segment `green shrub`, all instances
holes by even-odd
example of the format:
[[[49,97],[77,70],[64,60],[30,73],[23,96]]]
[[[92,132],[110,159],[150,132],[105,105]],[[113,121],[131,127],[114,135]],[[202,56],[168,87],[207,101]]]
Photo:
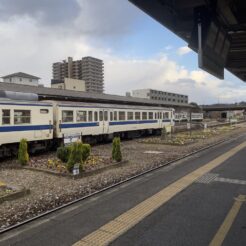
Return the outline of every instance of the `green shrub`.
[[[21,165],[26,165],[28,163],[29,159],[28,149],[27,140],[25,139],[21,139],[19,146],[18,155],[18,161],[19,161]]]
[[[57,158],[61,160],[62,162],[66,163],[68,162],[71,151],[71,146],[64,146],[66,147],[61,147],[57,148],[57,153],[56,151]]]
[[[80,171],[84,170],[83,169],[83,164],[87,159],[90,155],[91,150],[91,146],[88,144],[84,144],[81,142],[76,142],[71,145],[71,150],[67,164],[67,168],[71,173],[75,164],[80,164]]]
[[[119,137],[115,137],[113,140],[112,156],[112,159],[118,162],[120,162],[122,159],[121,148],[120,143],[120,139]]]

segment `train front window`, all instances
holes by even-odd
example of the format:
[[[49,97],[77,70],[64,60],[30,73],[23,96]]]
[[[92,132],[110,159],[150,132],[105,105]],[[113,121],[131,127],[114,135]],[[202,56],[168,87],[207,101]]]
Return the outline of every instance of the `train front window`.
[[[108,121],[108,111],[104,111],[104,121]]]
[[[117,111],[114,111],[114,121],[117,121]]]
[[[94,121],[98,121],[98,112],[96,112],[98,111],[94,112]]]
[[[10,123],[10,110],[2,110],[2,125],[9,125]]]
[[[30,124],[31,122],[31,111],[29,110],[14,110],[14,124]]]
[[[62,113],[62,122],[73,122],[73,111],[65,110],[63,110]]]
[[[103,111],[99,111],[99,121],[103,121]]]
[[[77,122],[86,122],[87,120],[87,111],[77,111]]]

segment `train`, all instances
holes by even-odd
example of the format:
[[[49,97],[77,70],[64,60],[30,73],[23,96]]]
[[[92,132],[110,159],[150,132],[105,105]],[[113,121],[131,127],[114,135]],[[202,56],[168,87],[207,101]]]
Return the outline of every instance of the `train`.
[[[70,140],[75,136],[80,136],[86,142],[94,142],[107,140],[111,140],[115,136],[119,136],[122,138],[131,138],[145,134],[160,134],[162,128],[165,127],[170,131],[171,127],[166,126],[173,126],[175,117],[173,108],[169,108],[148,106],[124,105],[97,103],[90,103],[66,101],[39,101],[35,99],[25,100],[25,96],[18,100],[16,95],[9,98],[2,98],[0,93],[0,157],[16,155],[20,140],[24,137],[28,142],[30,153],[34,153],[40,150],[47,150],[58,146],[66,140]]]

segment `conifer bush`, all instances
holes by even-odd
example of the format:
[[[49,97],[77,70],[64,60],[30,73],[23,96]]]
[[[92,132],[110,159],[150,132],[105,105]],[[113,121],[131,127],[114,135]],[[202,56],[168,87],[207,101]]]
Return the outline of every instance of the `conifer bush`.
[[[75,164],[80,164],[80,171],[84,170],[83,169],[83,164],[87,159],[90,155],[91,151],[91,146],[88,144],[84,144],[81,142],[76,142],[72,144],[70,148],[71,148],[70,154],[69,157],[67,164],[67,168],[71,173]]]
[[[57,148],[57,153],[56,151],[57,158],[61,160],[62,162],[66,163],[68,162],[71,151],[71,146],[66,146],[64,147],[65,146]]]
[[[21,139],[19,146],[18,155],[18,160],[21,165],[25,165],[27,164],[29,160],[28,147],[27,140],[25,139]]]
[[[115,137],[113,140],[112,156],[112,159],[116,161],[116,162],[120,162],[122,160],[122,156],[120,143],[120,139],[119,137]]]

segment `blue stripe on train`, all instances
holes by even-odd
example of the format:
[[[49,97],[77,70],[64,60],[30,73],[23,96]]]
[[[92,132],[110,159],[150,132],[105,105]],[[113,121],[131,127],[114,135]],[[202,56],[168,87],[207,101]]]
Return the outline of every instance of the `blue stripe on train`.
[[[166,119],[162,120],[162,122],[171,122],[171,120],[169,119]]]
[[[26,125],[22,126],[18,125],[20,126],[1,126],[0,128],[0,132],[8,132],[25,131],[42,130],[46,130],[53,129],[53,126],[51,125]]]
[[[64,124],[60,124],[60,128],[75,128],[92,127],[99,126],[99,122],[87,122],[85,123],[74,123]],[[115,125],[119,125],[142,124],[156,123],[159,121],[155,120],[141,120],[137,121],[133,120],[135,121],[117,121],[109,122],[109,125],[113,126]],[[163,122],[170,122],[170,120],[163,120]]]
[[[120,125],[135,124],[142,124],[153,123],[157,123],[157,120],[143,120],[139,121],[123,121],[109,122],[109,125]]]
[[[99,122],[92,122],[88,123],[76,123],[64,124],[60,124],[60,128],[73,128],[88,127],[92,127],[99,126]]]

